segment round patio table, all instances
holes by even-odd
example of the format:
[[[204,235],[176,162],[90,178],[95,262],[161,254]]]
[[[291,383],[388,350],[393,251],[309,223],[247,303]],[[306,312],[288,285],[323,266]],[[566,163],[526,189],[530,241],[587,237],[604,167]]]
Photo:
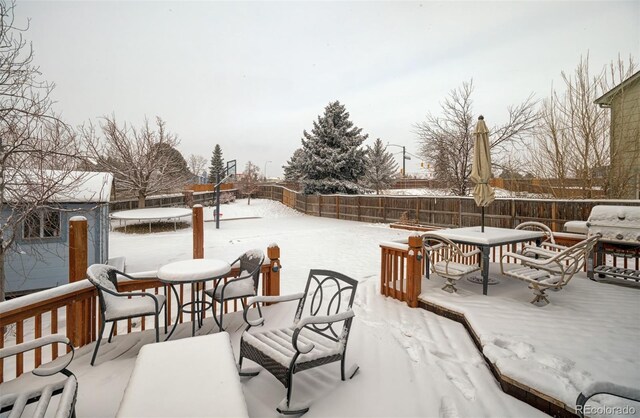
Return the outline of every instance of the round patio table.
[[[161,267],[157,272],[157,276],[160,281],[170,286],[176,298],[178,305],[178,312],[172,328],[165,341],[169,339],[175,330],[182,312],[196,314],[199,327],[202,326],[201,310],[211,307],[212,303],[201,298],[197,288],[195,292],[195,299],[185,303],[181,301],[175,286],[186,284],[196,285],[200,283],[204,284],[208,281],[221,279],[227,275],[231,269],[231,265],[226,261],[215,259],[190,259],[167,264]],[[192,323],[192,337],[195,333],[195,319]]]

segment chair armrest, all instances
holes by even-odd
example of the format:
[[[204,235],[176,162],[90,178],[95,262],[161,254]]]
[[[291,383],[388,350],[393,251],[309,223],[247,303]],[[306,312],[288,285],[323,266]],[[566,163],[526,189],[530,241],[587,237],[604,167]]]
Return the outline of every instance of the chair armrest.
[[[541,268],[545,267],[555,260],[556,256],[548,258],[537,258],[539,259],[529,257],[521,254],[510,252],[506,252],[501,258],[500,262],[503,264],[503,261],[506,257],[510,257],[532,266]]]
[[[309,353],[316,345],[312,343],[306,344],[298,341],[298,337],[302,329],[303,328],[309,325],[316,324],[329,324],[349,319],[355,316],[353,310],[349,309],[347,311],[332,315],[324,316],[310,316],[304,318],[295,326],[292,341],[293,348],[302,354]]]
[[[611,382],[594,382],[580,393],[576,401],[576,411],[580,416],[584,416],[584,407],[587,401],[592,397],[598,394],[607,394],[638,402],[640,402],[640,389],[616,384]]]
[[[477,254],[481,254],[481,253],[480,249],[475,248],[477,249],[464,253],[463,252],[463,256],[466,258],[477,255]]]
[[[307,325],[314,324],[324,324],[337,322],[352,318],[355,316],[354,311],[350,309],[345,311],[338,314],[331,315],[325,316],[309,316],[304,318],[299,321],[295,328],[300,329]]]
[[[254,303],[258,303],[263,302],[269,303],[284,302],[303,299],[305,292],[295,293],[296,294],[277,296],[257,296],[251,297],[247,299],[247,304],[244,310],[243,315],[244,321],[250,326],[258,326],[264,323],[264,318],[261,317],[254,320],[248,319],[248,312],[251,307]]]
[[[264,302],[269,303],[284,302],[302,299],[305,295],[304,292],[300,292],[294,294],[278,296],[257,296],[251,297],[247,299],[247,305],[249,306],[255,303]]]
[[[49,376],[62,371],[70,364],[73,359],[75,351],[73,346],[68,338],[59,334],[53,334],[30,341],[29,341],[12,346],[0,349],[0,359],[1,359],[48,345],[60,343],[68,345],[71,349],[71,354],[69,358],[59,364],[51,366],[41,366],[31,372],[38,376]]]

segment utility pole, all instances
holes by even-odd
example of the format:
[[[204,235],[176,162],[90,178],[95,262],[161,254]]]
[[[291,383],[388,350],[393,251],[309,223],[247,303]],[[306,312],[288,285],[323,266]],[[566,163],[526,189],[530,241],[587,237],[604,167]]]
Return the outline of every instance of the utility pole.
[[[402,148],[402,178],[406,177],[406,160],[408,159],[412,159],[406,155],[406,147],[404,146],[399,145],[395,144],[391,144],[387,143],[387,146],[393,146],[397,147]]]

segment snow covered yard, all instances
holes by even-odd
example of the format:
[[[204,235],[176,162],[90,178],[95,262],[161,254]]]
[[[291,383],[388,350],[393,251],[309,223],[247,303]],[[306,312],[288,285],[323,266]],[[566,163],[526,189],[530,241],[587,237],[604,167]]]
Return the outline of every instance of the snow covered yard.
[[[302,215],[278,203],[266,200],[253,200],[250,206],[242,200],[222,207],[223,218],[246,218],[221,222],[217,231],[214,222],[205,222],[205,257],[232,260],[244,251],[254,248],[265,250],[272,242],[281,247],[281,294],[302,291],[310,268],[321,268],[339,271],[360,281],[354,308],[356,315],[347,352],[347,367],[357,362],[361,369],[352,380],[341,382],[338,363],[296,374],[292,399],[310,401],[312,409],[304,416],[493,416],[501,417],[544,416],[541,412],[502,392],[463,325],[421,309],[410,309],[404,303],[379,295],[380,242],[406,238],[410,231],[396,230],[382,224],[369,224]],[[640,364],[636,352],[640,342],[638,290],[593,282],[578,276],[561,292],[550,292],[551,304],[541,308],[529,304],[532,295],[524,282],[500,277],[500,284],[489,287],[489,295],[484,297],[480,286],[460,279],[458,294],[442,292],[443,278],[423,280],[422,299],[464,314],[481,341],[484,355],[496,365],[502,373],[572,406],[578,392],[594,380],[610,380],[633,387],[640,387]],[[71,366],[79,381],[78,416],[115,416],[138,352],[143,345],[153,342],[153,330],[116,336],[113,343],[101,346],[95,368],[89,365],[93,344],[80,348]],[[192,233],[188,230],[134,235],[114,232],[110,233],[110,257],[126,256],[127,272],[154,270],[169,262],[191,258]],[[243,388],[250,416],[276,416],[275,407],[285,395],[285,388],[266,371],[251,379],[243,379]],[[286,303],[264,308],[268,327],[290,326],[296,304]],[[233,313],[224,317],[237,356],[243,323],[241,315]],[[173,339],[190,337],[191,323],[180,324]],[[208,319],[199,334],[215,332],[213,321]],[[205,208],[205,220],[212,220],[213,208]],[[180,402],[180,392],[176,388],[176,402]]]
[[[640,361],[637,356],[640,343],[640,305],[640,289],[595,282],[587,279],[585,273],[579,274],[562,290],[549,293],[550,304],[539,308],[529,303],[533,295],[526,283],[500,275],[499,265],[491,265],[491,276],[499,279],[500,284],[489,286],[488,296],[482,296],[480,286],[464,279],[458,282],[458,293],[452,295],[440,290],[442,279],[423,280],[421,299],[465,315],[482,345],[484,355],[505,375],[571,406],[575,405],[576,396],[590,384],[597,381],[608,381],[634,388],[640,387]],[[637,417],[640,412],[640,404],[633,403]],[[608,398],[607,405],[617,401]],[[596,401],[604,397],[593,397]]]

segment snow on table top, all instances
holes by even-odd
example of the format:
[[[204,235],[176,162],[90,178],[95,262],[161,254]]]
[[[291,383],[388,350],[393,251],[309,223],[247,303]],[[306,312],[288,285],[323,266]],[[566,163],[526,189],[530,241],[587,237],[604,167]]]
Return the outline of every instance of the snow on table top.
[[[178,218],[189,216],[193,213],[190,209],[180,208],[148,208],[144,209],[138,209],[115,212],[110,215],[112,219],[131,220],[154,220]]]
[[[498,245],[502,243],[520,240],[520,241],[533,240],[541,237],[545,234],[541,232],[490,227],[485,227],[484,232],[481,232],[481,226],[474,226],[476,227],[456,228],[432,231],[432,233],[454,241],[463,241],[467,243],[482,245]]]
[[[231,267],[229,263],[223,260],[213,259],[191,259],[187,260],[179,261],[164,265],[158,270],[157,275],[160,280],[170,282],[191,282],[201,280],[213,279],[224,275],[230,271]]]
[[[220,333],[166,342],[146,345],[140,350],[130,379],[116,417],[249,417],[228,333]]]

